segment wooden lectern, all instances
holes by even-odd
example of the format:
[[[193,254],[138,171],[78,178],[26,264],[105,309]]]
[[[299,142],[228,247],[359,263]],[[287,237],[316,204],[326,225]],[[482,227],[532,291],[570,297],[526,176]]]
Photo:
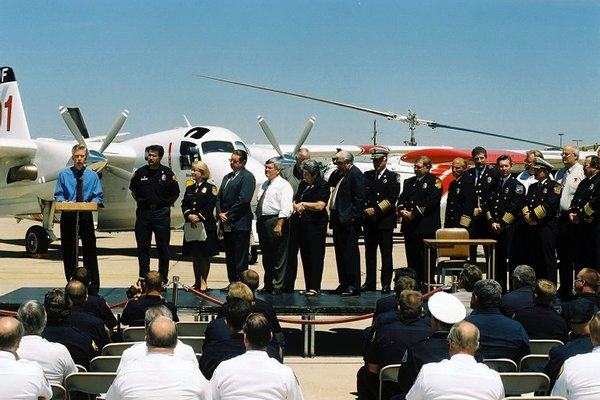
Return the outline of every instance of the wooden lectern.
[[[55,211],[68,212],[76,212],[75,242],[75,253],[76,269],[79,265],[79,256],[78,258],[79,250],[79,212],[90,212],[98,210],[98,203],[94,202],[57,202],[55,206]]]

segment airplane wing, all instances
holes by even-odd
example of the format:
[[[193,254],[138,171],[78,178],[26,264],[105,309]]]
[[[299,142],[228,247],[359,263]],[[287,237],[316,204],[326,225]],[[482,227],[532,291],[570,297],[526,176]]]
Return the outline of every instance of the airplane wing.
[[[0,138],[0,156],[3,160],[10,159],[16,159],[26,157],[33,157],[37,151],[37,147],[34,142],[30,140],[9,138],[4,138]]]

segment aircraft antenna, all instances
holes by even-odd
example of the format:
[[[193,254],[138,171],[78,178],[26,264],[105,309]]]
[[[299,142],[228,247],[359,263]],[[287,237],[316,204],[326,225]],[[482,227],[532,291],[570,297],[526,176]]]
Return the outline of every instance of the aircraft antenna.
[[[373,134],[371,138],[373,142],[373,145],[377,145],[377,131],[376,122],[377,122],[374,118],[373,125]]]

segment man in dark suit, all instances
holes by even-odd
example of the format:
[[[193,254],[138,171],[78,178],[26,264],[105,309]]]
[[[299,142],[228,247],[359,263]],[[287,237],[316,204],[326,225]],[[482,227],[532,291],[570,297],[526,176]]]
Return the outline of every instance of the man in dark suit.
[[[381,279],[382,293],[387,294],[391,292],[391,284],[393,265],[392,251],[393,239],[393,231],[396,226],[396,204],[400,189],[400,176],[386,168],[388,152],[386,149],[375,148],[370,151],[373,162],[374,170],[364,172],[366,186],[365,191],[364,230],[366,272],[366,280],[360,291],[376,291],[377,249],[379,247],[382,262]]]
[[[408,266],[417,272],[417,281],[419,285],[426,281],[425,274],[424,246],[423,239],[434,238],[436,230],[441,227],[440,214],[440,202],[442,194],[442,181],[429,172],[432,166],[430,158],[422,155],[416,159],[414,163],[415,176],[406,180],[398,204],[402,221],[401,230],[404,234],[406,255]]]
[[[256,187],[256,180],[252,173],[245,168],[247,160],[247,153],[242,150],[234,150],[229,161],[232,172],[224,176],[219,192],[217,203],[217,210],[219,221],[223,224],[226,261],[228,278],[229,282],[237,281],[241,273],[248,268],[248,260],[250,236],[253,216],[250,203]]]
[[[330,215],[330,225],[333,230],[333,236],[338,274],[339,285],[334,292],[343,296],[360,296],[360,254],[358,246],[358,238],[362,221],[362,216],[365,198],[364,175],[353,163],[353,155],[346,151],[336,152],[335,161],[338,169],[332,173],[329,179],[329,183],[333,188],[329,203]]]

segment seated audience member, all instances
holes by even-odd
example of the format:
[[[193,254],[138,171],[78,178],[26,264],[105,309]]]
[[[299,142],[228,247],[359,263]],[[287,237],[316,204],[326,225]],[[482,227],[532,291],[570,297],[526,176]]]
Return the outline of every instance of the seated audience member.
[[[225,321],[229,330],[229,336],[225,339],[214,341],[203,348],[203,352],[200,361],[200,369],[207,379],[211,379],[214,371],[221,362],[236,356],[242,354],[246,351],[243,339],[243,325],[246,319],[251,313],[251,306],[246,300],[234,297],[228,299],[224,305]],[[270,343],[266,350],[270,357],[280,360],[279,356],[278,349]]]
[[[106,400],[135,399],[168,399],[172,400],[195,399],[210,399],[210,384],[202,375],[197,366],[186,360],[172,356],[178,343],[175,323],[169,317],[159,316],[151,321],[147,327],[146,334],[147,355],[122,366],[106,395]]]
[[[243,354],[222,362],[216,369],[210,382],[212,391],[213,399],[248,399],[252,398],[302,400],[303,396],[298,381],[291,368],[280,363],[270,357],[267,352],[267,347],[272,339],[272,329],[268,320],[263,314],[255,313],[249,315],[243,326],[243,339],[246,350]]]
[[[374,332],[382,326],[398,320],[398,307],[400,295],[404,290],[416,290],[417,284],[416,280],[407,276],[400,276],[395,283],[393,297],[394,307],[373,316],[373,320],[369,332],[367,332],[366,340],[367,344],[372,338],[372,333]]]
[[[499,374],[485,365],[476,361],[474,355],[479,345],[479,332],[477,326],[465,321],[454,324],[448,335],[448,342],[450,359],[434,363],[425,364],[421,369],[414,384],[406,396],[406,400],[430,400],[452,398],[478,400],[499,400],[504,398],[504,388]]]
[[[73,273],[71,279],[81,282],[85,285],[88,290],[88,298],[85,304],[84,310],[94,315],[103,320],[107,328],[112,331],[117,325],[117,321],[112,311],[105,300],[96,293],[91,293],[89,289],[90,289],[91,280],[90,275],[87,269],[83,267],[77,267]]]
[[[594,315],[594,306],[588,302],[580,303],[568,303],[565,307],[565,316],[571,329],[569,341],[562,345],[551,349],[549,355],[549,360],[543,371],[550,379],[552,387],[563,365],[564,361],[573,356],[591,352],[594,346],[591,341],[589,324]]]
[[[565,342],[568,340],[569,329],[566,322],[552,307],[552,303],[556,299],[557,287],[552,281],[545,279],[538,279],[533,292],[533,306],[517,310],[512,318],[522,324],[530,339],[556,339]]]
[[[450,294],[443,292],[437,292],[428,301],[431,325],[433,334],[427,338],[414,344],[407,349],[402,360],[402,365],[399,374],[399,383],[394,391],[397,393],[404,393],[408,392],[414,383],[417,376],[423,365],[434,362],[438,362],[450,358],[448,351],[448,334],[453,325],[463,320],[466,315],[466,309],[460,300]]]
[[[134,298],[129,300],[123,311],[121,319],[121,323],[131,326],[144,326],[144,317],[146,309],[152,306],[161,305],[165,305],[172,313],[174,322],[178,322],[177,309],[176,305],[168,301],[162,296],[161,292],[163,285],[163,280],[161,274],[157,271],[148,271],[143,282],[138,281],[134,286],[138,292]]]
[[[569,303],[582,303],[587,302],[593,304],[595,308],[595,311],[599,311],[598,304],[599,299],[598,295],[600,287],[600,274],[594,268],[583,268],[578,273],[574,282],[574,290],[576,294],[576,298]]]
[[[85,311],[85,304],[88,298],[86,286],[78,281],[70,280],[65,289],[66,294],[71,303],[71,313],[67,321],[68,323],[84,332],[88,333],[92,338],[98,347],[100,351],[106,344],[110,342],[109,333],[102,320],[96,316]]]
[[[518,363],[523,356],[530,353],[529,338],[521,324],[501,314],[499,308],[502,290],[499,284],[493,280],[485,279],[476,283],[473,290],[471,307],[473,311],[465,320],[472,323],[478,327],[480,335],[481,352],[484,358],[508,358]]]
[[[231,330],[227,323],[224,313],[224,304],[219,311],[217,318],[210,322],[207,327],[204,334],[205,338],[203,345],[203,351],[209,345],[214,342],[230,338],[231,334]],[[249,305],[250,309],[249,313],[252,312],[252,308],[254,301],[254,294],[247,285],[238,281],[233,281],[228,287],[228,293],[226,297],[227,301],[234,298],[245,300]]]
[[[42,337],[51,342],[55,342],[63,344],[68,350],[74,362],[88,368],[91,359],[99,354],[98,347],[92,338],[86,333],[71,325],[67,320],[71,313],[71,302],[66,296],[63,289],[53,289],[45,294],[44,307],[47,314],[47,323],[45,328],[42,333]]]
[[[136,343],[123,352],[118,370],[122,369],[126,364],[144,357],[148,354],[148,348],[146,343]],[[173,351],[173,356],[190,362],[198,368],[198,361],[194,349],[190,346],[178,340]],[[145,313],[145,330],[146,332],[151,321],[158,317],[166,317],[172,320],[172,314],[170,310],[163,305],[149,307]]]
[[[367,399],[377,397],[378,389],[378,375],[381,368],[387,365],[400,363],[408,347],[430,336],[432,332],[429,319],[424,317],[422,293],[412,290],[403,290],[399,297],[398,313],[399,317],[397,321],[382,326],[373,333],[373,338],[367,345],[364,356],[365,365],[358,370],[357,377],[357,389],[360,399]]]
[[[394,279],[394,289],[400,284],[405,289],[415,290],[420,291],[416,279],[417,273],[411,268],[399,268],[395,270]],[[390,295],[377,299],[375,311],[373,317],[373,321],[381,314],[387,311],[397,310],[397,297],[394,292]]]
[[[47,323],[47,315],[43,305],[35,300],[29,300],[21,305],[17,312],[17,316],[23,327],[24,333],[17,351],[19,358],[39,363],[50,383],[55,383],[63,385],[66,376],[77,371],[75,364],[67,348],[63,344],[50,342],[40,336]]]
[[[466,311],[466,315],[470,314],[472,310],[470,306],[473,288],[474,284],[482,279],[482,271],[477,265],[471,264],[466,263],[458,278],[458,291],[452,294],[459,299],[464,306]]]
[[[501,297],[500,310],[506,317],[512,318],[515,312],[520,309],[533,306],[532,293],[536,280],[535,270],[531,267],[527,265],[520,265],[515,268],[511,277],[511,282],[512,290]]]
[[[17,350],[23,334],[23,328],[21,323],[16,319],[12,317],[0,317],[0,398],[5,399],[50,399],[52,396],[52,389],[44,374],[42,367],[35,362],[18,359]]]
[[[598,371],[600,368],[600,312],[596,312],[589,325],[591,341],[594,347],[592,352],[573,356],[564,362],[562,370],[555,383],[551,393],[552,396],[561,396],[570,399],[596,399],[600,398],[600,379],[598,379]]]

